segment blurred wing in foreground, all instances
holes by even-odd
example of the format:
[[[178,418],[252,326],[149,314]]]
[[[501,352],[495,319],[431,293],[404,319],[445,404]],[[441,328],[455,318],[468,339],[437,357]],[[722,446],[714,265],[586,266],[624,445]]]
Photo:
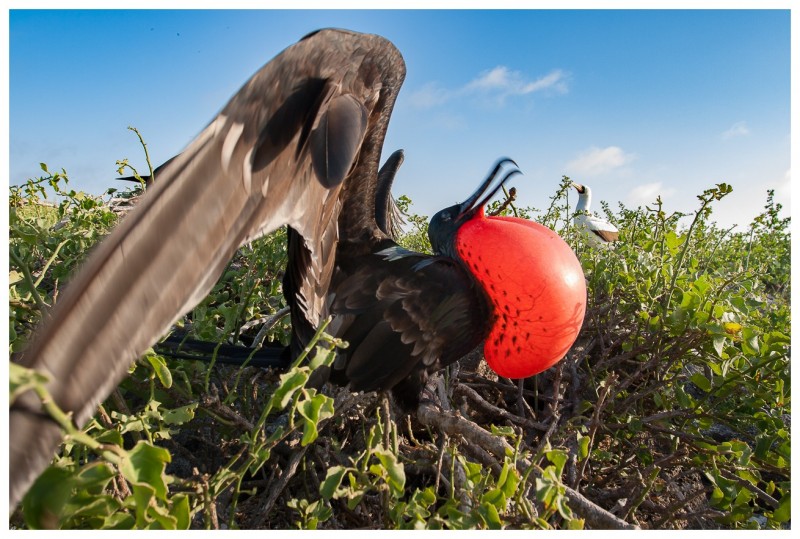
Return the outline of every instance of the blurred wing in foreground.
[[[75,423],[81,427],[124,376],[131,363],[158,340],[178,318],[198,303],[209,291],[238,247],[286,224],[298,234],[311,257],[310,267],[320,290],[325,290],[331,275],[343,196],[350,192],[364,198],[363,214],[374,220],[378,163],[389,116],[406,71],[402,58],[393,45],[381,37],[323,29],[289,47],[255,74],[189,146],[162,169],[138,205],[94,252],[69,285],[19,362],[49,375],[48,389],[59,408],[72,413]],[[10,416],[10,501],[12,509],[52,457],[62,437],[59,427],[44,413],[36,396],[28,391],[12,404]],[[321,298],[308,297],[302,315],[312,324],[319,322]]]

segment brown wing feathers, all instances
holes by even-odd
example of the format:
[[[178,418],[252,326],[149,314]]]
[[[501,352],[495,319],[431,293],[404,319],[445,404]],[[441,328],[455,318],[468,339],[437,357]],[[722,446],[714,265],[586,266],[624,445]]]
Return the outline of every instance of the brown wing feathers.
[[[260,70],[239,92],[188,148],[160,171],[157,180],[123,222],[95,251],[59,300],[49,321],[37,334],[21,363],[50,374],[49,389],[59,407],[74,413],[75,422],[81,426],[124,375],[130,363],[157,340],[175,320],[205,296],[238,246],[288,223],[301,235],[316,264],[313,270],[322,280],[329,279],[332,261],[341,190],[353,182],[355,191],[374,182],[386,124],[405,71],[401,56],[389,42],[379,37],[336,31],[320,31],[289,48]],[[10,499],[12,508],[49,461],[61,436],[57,427],[38,413],[40,406],[29,392],[10,413]]]

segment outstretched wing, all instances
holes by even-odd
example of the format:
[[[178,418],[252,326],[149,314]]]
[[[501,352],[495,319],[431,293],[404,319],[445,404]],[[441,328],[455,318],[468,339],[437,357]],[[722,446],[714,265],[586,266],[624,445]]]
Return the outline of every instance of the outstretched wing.
[[[296,357],[304,349],[315,333],[320,320],[330,315],[328,295],[334,264],[321,265],[306,246],[301,235],[289,226],[287,238],[287,265],[283,280],[283,294],[291,308],[292,338],[290,345],[292,356]],[[378,172],[374,204],[374,215],[370,218],[371,207],[364,205],[364,198],[342,197],[342,210],[350,215],[362,215],[361,222],[365,230],[343,227],[341,241],[349,244],[350,235],[371,234],[373,241],[381,241],[388,237],[395,238],[402,223],[402,215],[391,194],[392,182],[404,158],[403,150],[397,150],[390,155]],[[326,254],[337,247],[337,238],[331,234],[321,236],[322,249]],[[362,244],[368,249],[373,245],[368,240]],[[338,227],[331,232],[339,232]]]
[[[69,285],[20,362],[50,375],[48,388],[58,406],[72,414],[77,425],[83,425],[122,378],[130,364],[150,346],[180,317],[207,294],[238,246],[287,224],[302,237],[305,248],[312,254],[314,270],[324,287],[335,252],[340,196],[346,192],[372,202],[369,211],[374,215],[375,186],[382,144],[391,110],[406,70],[401,56],[392,44],[380,37],[325,29],[308,36],[288,48],[255,74],[196,139],[161,171],[153,186],[113,233],[99,245]],[[60,429],[42,413],[37,398],[29,391],[13,403],[10,418],[10,497],[12,508],[49,461],[60,440]]]

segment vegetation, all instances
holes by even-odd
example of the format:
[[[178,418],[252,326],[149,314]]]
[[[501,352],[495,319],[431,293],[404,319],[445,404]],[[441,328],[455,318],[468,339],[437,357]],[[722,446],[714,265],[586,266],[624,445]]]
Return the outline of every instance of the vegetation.
[[[588,280],[589,308],[580,337],[565,359],[547,373],[519,382],[499,378],[484,367],[478,350],[428,384],[438,404],[424,404],[414,417],[401,416],[382,396],[326,387],[322,393],[304,386],[314,367],[331,361],[339,342],[320,331],[308,354],[285,372],[172,359],[149,351],[86,427],[79,430],[55,406],[48,409],[69,434],[59,456],[29,492],[10,524],[33,528],[538,528],[781,528],[790,518],[790,225],[769,193],[764,211],[745,231],[721,230],[710,220],[714,203],[732,190],[723,183],[701,193],[695,215],[669,214],[659,198],[652,207],[602,209],[621,231],[621,240],[609,249],[590,248],[572,225],[566,177],[545,211],[509,206],[503,211],[523,213],[556,230],[578,253]],[[44,175],[10,191],[10,353],[21,353],[36,324],[91,247],[111,229],[135,193],[112,191],[98,198],[69,190],[66,172],[52,173],[42,164]],[[183,320],[184,329],[198,339],[247,345],[266,339],[286,343],[289,329],[279,283],[285,259],[285,235],[280,231],[241,250],[211,294]],[[411,213],[409,198],[399,200],[408,222],[402,242],[411,249],[426,250],[427,218]],[[11,364],[11,398],[31,386],[46,398],[41,375]],[[42,198],[49,188],[58,202],[49,206]]]

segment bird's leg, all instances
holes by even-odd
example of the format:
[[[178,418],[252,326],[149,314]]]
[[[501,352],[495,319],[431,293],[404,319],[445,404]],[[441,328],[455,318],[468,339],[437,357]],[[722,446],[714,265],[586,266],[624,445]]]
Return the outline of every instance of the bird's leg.
[[[520,378],[518,381],[518,398],[517,403],[518,415],[521,417],[525,417],[524,394],[523,396],[524,386],[524,378]]]
[[[451,408],[444,381],[443,377],[437,375],[435,381],[435,386],[437,391],[437,395],[439,399],[441,409],[448,412]]]
[[[446,390],[445,393],[449,404],[453,394],[453,388],[457,383],[458,377],[460,370],[460,364],[458,361],[447,366],[444,372],[445,376],[444,385]]]

